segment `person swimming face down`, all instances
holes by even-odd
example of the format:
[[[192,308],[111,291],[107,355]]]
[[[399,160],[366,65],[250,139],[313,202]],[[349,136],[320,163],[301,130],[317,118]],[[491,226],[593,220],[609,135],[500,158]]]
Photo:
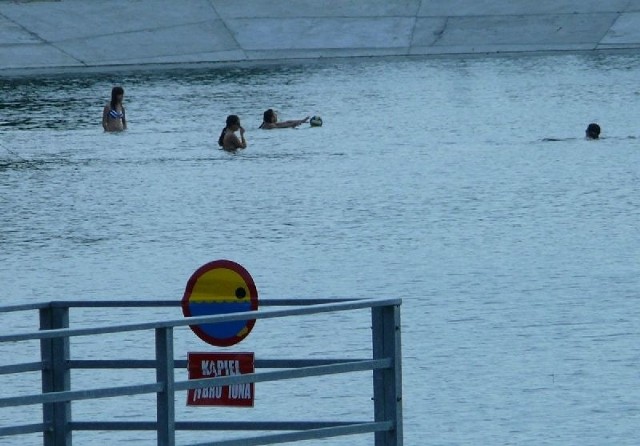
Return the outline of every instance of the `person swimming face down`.
[[[263,114],[263,121],[259,128],[262,129],[289,128],[294,128],[299,126],[309,121],[309,117],[299,120],[291,120],[279,122],[277,113],[272,109],[267,109]]]
[[[587,128],[585,132],[586,134],[586,138],[591,140],[598,139],[599,139],[600,134],[601,130],[600,126],[596,123],[590,123]]]

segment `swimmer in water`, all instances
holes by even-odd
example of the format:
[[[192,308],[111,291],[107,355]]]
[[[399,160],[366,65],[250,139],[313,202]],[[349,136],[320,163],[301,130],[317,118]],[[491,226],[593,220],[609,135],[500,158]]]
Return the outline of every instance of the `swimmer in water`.
[[[600,126],[596,123],[590,123],[587,128],[585,132],[586,136],[586,139],[590,140],[594,140],[599,139],[600,134],[601,130]]]
[[[229,115],[226,120],[226,126],[222,131],[218,141],[220,147],[225,150],[233,151],[239,149],[244,149],[248,146],[244,136],[245,131],[243,127],[241,126],[239,117],[236,115]],[[237,130],[240,134],[240,139],[235,133]]]
[[[263,121],[259,128],[263,129],[290,128],[294,128],[309,121],[309,116],[301,120],[293,120],[278,122],[278,117],[276,112],[272,109],[269,109],[264,112],[263,117]]]
[[[602,129],[600,127],[597,123],[590,123],[585,131],[585,135],[587,140],[598,140]],[[545,138],[541,140],[544,142],[554,142],[569,141],[577,138]]]
[[[105,106],[103,110],[102,125],[105,132],[119,132],[127,129],[127,124],[125,114],[125,110],[123,105],[124,91],[122,87],[116,86],[118,87],[113,87],[111,95],[111,101]]]

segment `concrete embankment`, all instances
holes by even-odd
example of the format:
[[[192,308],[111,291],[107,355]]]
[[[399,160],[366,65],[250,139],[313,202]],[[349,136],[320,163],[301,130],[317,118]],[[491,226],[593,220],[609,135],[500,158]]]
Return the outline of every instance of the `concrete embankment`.
[[[556,51],[585,51],[621,49],[640,49],[640,0],[539,0],[535,1],[485,0],[129,0],[0,1],[0,75],[43,71],[64,71],[197,63],[241,63],[280,60],[348,57]]]

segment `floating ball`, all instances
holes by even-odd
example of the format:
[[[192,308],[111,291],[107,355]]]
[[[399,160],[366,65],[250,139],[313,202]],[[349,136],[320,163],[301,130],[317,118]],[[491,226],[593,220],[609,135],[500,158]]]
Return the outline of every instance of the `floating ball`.
[[[309,122],[312,127],[318,127],[322,126],[323,122],[321,117],[319,116],[314,116],[312,117],[311,117]]]

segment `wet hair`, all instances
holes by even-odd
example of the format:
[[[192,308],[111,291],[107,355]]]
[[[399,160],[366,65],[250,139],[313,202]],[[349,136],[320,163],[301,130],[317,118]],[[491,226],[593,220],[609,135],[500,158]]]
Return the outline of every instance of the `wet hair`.
[[[240,118],[236,115],[229,115],[226,119],[226,126],[222,131],[218,140],[219,147],[223,147],[223,141],[229,127],[233,125],[240,125]]]
[[[117,86],[112,88],[110,105],[111,109],[115,110],[117,105],[117,97],[124,94],[124,90],[121,86]]]
[[[596,123],[590,123],[587,128],[586,130],[586,134],[587,138],[592,139],[598,139],[600,134],[601,130],[600,126]]]
[[[274,110],[272,109],[267,109],[263,114],[263,122],[266,123],[272,123],[274,120],[276,115]]]

